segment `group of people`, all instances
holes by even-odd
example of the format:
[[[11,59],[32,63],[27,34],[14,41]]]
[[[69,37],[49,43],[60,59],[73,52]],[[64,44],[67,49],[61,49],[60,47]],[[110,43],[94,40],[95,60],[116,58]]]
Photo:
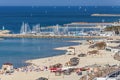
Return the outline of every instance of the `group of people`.
[[[47,71],[48,69],[48,67],[46,66],[39,66],[32,65],[23,67],[19,68],[16,68],[15,71],[20,72],[18,71],[25,72],[31,72],[36,71],[34,72]]]
[[[46,66],[41,66],[29,65],[30,66],[26,66],[19,68],[14,68],[14,71],[12,72],[3,72],[5,71],[1,69],[0,72],[0,74],[10,75],[15,72],[27,72],[25,73],[30,72],[34,72],[47,71],[48,69],[48,67]]]

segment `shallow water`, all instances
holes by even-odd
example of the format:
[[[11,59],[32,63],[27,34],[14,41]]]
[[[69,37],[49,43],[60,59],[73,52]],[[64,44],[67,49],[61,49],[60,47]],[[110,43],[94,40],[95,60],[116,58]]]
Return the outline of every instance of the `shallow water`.
[[[54,48],[59,47],[72,45],[76,45],[79,43],[66,42],[70,40],[76,40],[74,39],[68,39],[58,38],[60,39],[54,38],[49,38],[33,39],[28,39],[10,38],[8,39],[8,38],[0,41],[0,65],[1,65],[6,62],[10,62],[14,64],[15,67],[20,67],[25,65],[24,61],[26,60],[40,58],[45,57],[58,55],[66,53],[64,52],[66,51],[54,50]]]

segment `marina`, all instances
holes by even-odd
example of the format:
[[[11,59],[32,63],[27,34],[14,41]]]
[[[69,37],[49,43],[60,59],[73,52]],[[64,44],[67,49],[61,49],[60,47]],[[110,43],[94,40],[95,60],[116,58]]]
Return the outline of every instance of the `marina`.
[[[23,21],[20,31],[20,33],[16,34],[11,34],[9,30],[1,30],[0,33],[0,37],[4,38],[8,38],[6,37],[11,38],[107,38],[109,36],[115,34],[110,32],[103,33],[103,32],[101,33],[102,30],[104,30],[104,28],[112,26],[116,26],[119,25],[119,22],[109,23],[83,23],[79,22],[78,24],[78,22],[69,24],[65,24],[64,26],[57,25],[49,27],[41,27],[40,24],[38,24],[34,25],[31,29],[28,23],[24,23]]]

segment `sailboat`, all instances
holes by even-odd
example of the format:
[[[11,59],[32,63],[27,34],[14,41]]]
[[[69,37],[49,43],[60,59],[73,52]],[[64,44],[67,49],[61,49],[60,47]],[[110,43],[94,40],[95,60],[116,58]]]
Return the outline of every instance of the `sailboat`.
[[[23,22],[21,27],[20,34],[26,34],[31,33],[31,30],[28,24]]]
[[[2,30],[5,30],[5,27],[3,25]]]
[[[33,26],[32,31],[32,33],[40,33],[41,32],[40,25],[41,24],[36,24],[38,25]]]
[[[53,31],[55,35],[59,35],[59,26],[58,23],[55,27],[54,25]]]
[[[64,27],[63,33],[66,35],[68,35],[68,26]]]
[[[84,29],[82,29],[79,34],[81,36],[87,36],[88,34],[84,32]]]

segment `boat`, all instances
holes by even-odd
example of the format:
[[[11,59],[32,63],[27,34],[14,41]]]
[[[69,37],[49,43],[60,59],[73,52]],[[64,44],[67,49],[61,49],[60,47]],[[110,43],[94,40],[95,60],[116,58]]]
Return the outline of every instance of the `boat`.
[[[23,22],[21,27],[20,34],[27,34],[31,33],[31,30],[28,23],[25,23]]]
[[[41,24],[36,24],[38,25],[33,26],[31,34],[32,33],[36,33],[34,34],[39,33],[41,32],[40,25]]]
[[[59,35],[59,25],[58,24],[55,26],[53,26],[53,31],[55,35]]]
[[[84,32],[84,29],[83,29],[77,34],[80,36],[87,36],[88,34]]]
[[[3,25],[2,30],[5,30],[5,27]]]

